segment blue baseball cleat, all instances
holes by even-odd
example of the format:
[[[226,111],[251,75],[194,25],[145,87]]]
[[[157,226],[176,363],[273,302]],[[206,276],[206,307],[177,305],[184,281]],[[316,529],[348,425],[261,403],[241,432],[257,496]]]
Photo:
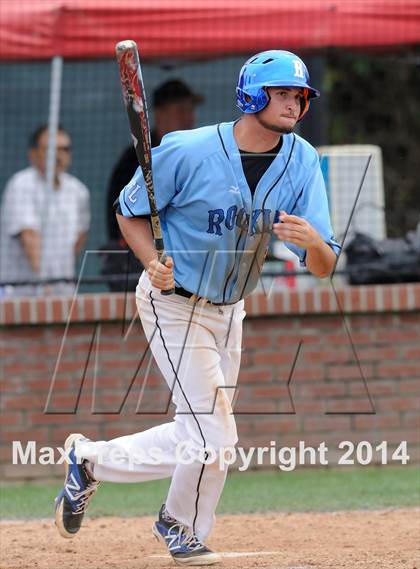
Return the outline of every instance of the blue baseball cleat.
[[[187,566],[202,566],[211,565],[221,562],[221,557],[207,548],[204,544],[200,542],[190,529],[167,514],[163,504],[159,513],[159,519],[154,524],[152,530],[156,538],[167,546],[168,550],[176,564]]]
[[[55,523],[60,534],[66,538],[72,538],[80,529],[85,511],[91,498],[97,489],[99,482],[93,479],[88,473],[83,463],[78,464],[75,455],[75,442],[87,439],[82,434],[71,434],[66,440],[64,445],[69,461],[66,465],[66,473],[64,487],[55,500]]]

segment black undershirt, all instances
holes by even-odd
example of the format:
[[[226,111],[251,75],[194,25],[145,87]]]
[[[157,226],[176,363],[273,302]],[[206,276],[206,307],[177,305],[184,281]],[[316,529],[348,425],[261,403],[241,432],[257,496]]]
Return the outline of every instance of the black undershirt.
[[[282,146],[283,137],[280,137],[279,143],[269,151],[257,153],[253,153],[240,150],[241,160],[244,174],[253,197],[258,183],[276,157]]]

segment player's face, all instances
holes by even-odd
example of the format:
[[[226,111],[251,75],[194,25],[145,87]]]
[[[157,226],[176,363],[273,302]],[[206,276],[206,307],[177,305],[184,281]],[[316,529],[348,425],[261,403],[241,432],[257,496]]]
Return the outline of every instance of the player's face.
[[[187,98],[181,100],[168,103],[160,108],[155,109],[155,126],[161,135],[178,130],[188,130],[194,128],[196,118],[196,114],[195,112],[196,106],[193,100]]]
[[[65,171],[69,168],[71,161],[71,140],[67,133],[58,130],[56,140],[56,175],[57,175]],[[46,166],[48,142],[48,131],[46,130],[40,135],[37,147],[31,150],[30,155],[30,159],[34,166],[45,176]]]
[[[299,117],[301,110],[301,104],[303,97],[303,89],[291,87],[271,87],[266,89],[270,99],[267,106],[255,116],[259,123],[267,129],[277,133],[286,134],[291,133]]]

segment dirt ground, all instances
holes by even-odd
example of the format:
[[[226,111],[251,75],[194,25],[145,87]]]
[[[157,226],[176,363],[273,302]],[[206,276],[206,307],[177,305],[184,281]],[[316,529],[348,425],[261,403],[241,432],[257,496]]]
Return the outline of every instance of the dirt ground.
[[[222,553],[223,559],[220,568],[327,569],[420,569],[420,511],[415,509],[371,512],[305,513],[220,516],[208,546]],[[73,540],[65,540],[59,536],[50,520],[9,522],[1,522],[1,569],[161,569],[175,566],[161,545],[151,535],[152,518],[111,518],[87,519],[80,533]]]

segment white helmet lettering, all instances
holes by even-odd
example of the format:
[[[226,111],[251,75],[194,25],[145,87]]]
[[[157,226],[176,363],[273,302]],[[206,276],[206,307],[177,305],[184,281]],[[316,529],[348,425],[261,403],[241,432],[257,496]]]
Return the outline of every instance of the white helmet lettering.
[[[294,76],[300,78],[304,79],[305,77],[303,64],[300,60],[295,59],[293,62],[295,70]]]

